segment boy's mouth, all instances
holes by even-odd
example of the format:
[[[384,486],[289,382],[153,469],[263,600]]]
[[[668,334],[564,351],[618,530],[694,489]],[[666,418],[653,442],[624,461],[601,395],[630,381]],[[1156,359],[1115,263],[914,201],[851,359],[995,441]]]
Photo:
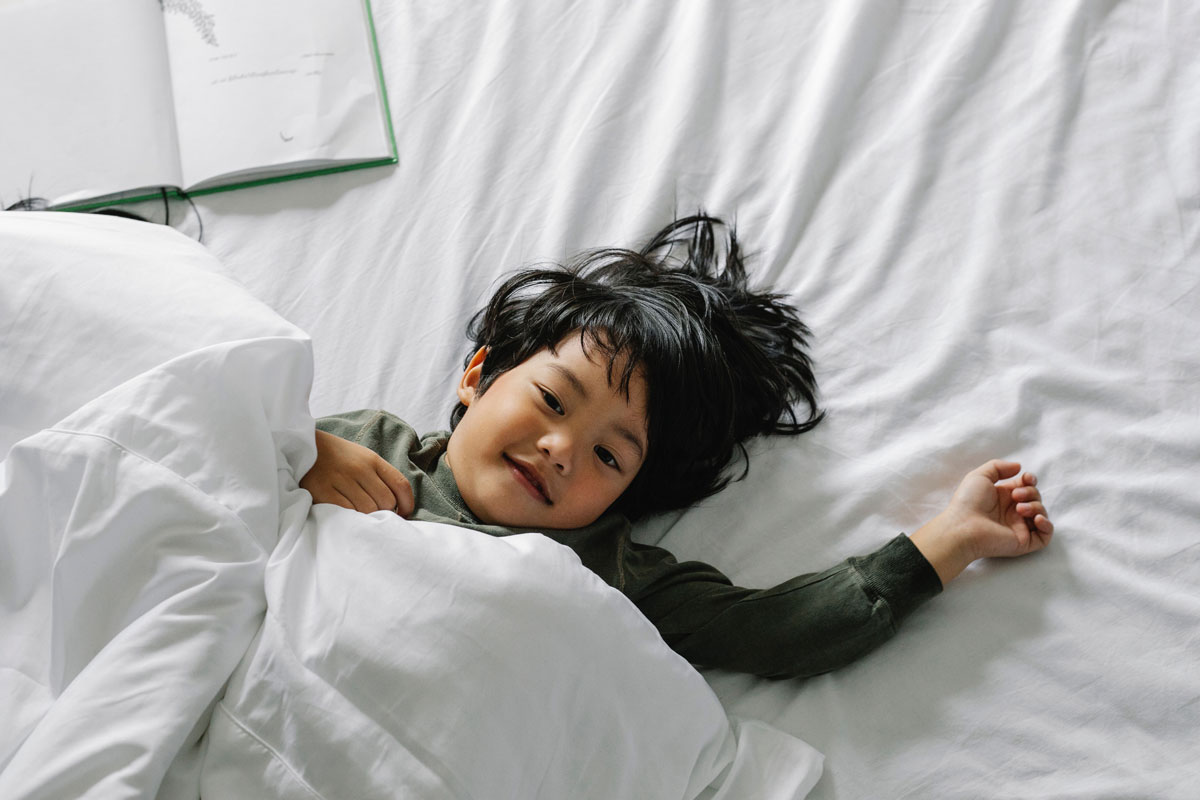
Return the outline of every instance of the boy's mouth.
[[[503,458],[516,479],[531,496],[547,505],[553,505],[546,489],[536,470],[503,454]]]

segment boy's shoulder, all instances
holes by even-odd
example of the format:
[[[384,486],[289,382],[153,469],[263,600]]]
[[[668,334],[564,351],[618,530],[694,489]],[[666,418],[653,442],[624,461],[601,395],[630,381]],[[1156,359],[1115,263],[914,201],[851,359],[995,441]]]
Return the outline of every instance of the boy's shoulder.
[[[446,431],[435,431],[421,435],[409,424],[397,415],[382,409],[361,409],[318,418],[316,422],[316,428],[369,448],[400,468],[406,460],[422,471],[431,471],[438,458],[445,449],[450,434]]]

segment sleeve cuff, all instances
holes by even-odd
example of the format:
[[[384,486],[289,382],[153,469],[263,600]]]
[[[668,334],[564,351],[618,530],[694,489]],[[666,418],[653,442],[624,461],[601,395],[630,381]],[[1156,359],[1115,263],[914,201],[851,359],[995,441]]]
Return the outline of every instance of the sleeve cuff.
[[[894,622],[898,624],[920,605],[940,593],[943,587],[933,567],[905,534],[900,534],[874,553],[849,560],[862,577],[868,590],[886,601],[891,611]]]

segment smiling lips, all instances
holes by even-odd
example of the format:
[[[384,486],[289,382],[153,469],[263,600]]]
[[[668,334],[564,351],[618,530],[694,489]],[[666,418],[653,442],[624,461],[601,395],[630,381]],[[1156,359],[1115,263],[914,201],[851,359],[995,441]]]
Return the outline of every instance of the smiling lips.
[[[514,460],[505,453],[504,458],[514,476],[526,491],[535,499],[547,505],[553,504],[537,472],[532,468]]]

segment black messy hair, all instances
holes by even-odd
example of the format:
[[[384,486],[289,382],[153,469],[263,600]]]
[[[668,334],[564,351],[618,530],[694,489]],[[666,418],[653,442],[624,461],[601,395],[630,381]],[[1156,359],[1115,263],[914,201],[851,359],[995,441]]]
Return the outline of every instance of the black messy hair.
[[[466,328],[475,350],[488,347],[478,388],[482,394],[498,376],[546,348],[553,352],[569,336],[578,335],[588,354],[607,358],[610,383],[628,395],[630,379],[640,371],[647,383],[648,454],[636,477],[613,507],[633,520],[646,514],[684,508],[719,491],[733,479],[728,469],[738,454],[744,464],[738,481],[749,472],[745,440],[764,434],[798,435],[814,428],[825,416],[817,404],[817,385],[807,350],[811,332],[782,294],[750,288],[734,228],[702,212],[668,224],[639,251],[609,248],[585,252],[564,265],[529,268],[508,277]],[[467,408],[460,403],[450,415],[453,429]],[[720,248],[716,229],[726,231]]]

